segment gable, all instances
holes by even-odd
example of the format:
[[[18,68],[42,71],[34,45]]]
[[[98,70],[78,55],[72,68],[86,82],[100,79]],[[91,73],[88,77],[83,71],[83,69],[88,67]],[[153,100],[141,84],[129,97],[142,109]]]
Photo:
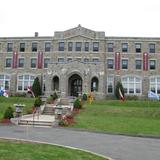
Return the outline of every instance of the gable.
[[[99,32],[93,31],[89,29],[85,28],[80,25],[77,26],[79,27],[74,28],[61,32],[55,32],[55,38],[60,39],[68,39],[76,37],[81,37],[81,38],[83,37],[89,39],[101,38],[105,38],[105,33],[103,32]]]

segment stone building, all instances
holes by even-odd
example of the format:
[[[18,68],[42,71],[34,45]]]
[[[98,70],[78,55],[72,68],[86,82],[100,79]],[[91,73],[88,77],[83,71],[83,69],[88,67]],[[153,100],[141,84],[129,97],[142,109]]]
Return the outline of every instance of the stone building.
[[[0,87],[3,87],[11,93],[26,92],[28,86],[32,86],[34,79],[38,76],[41,83],[43,94],[47,95],[52,94],[54,90],[58,90],[65,96],[77,96],[83,93],[86,93],[90,91],[94,91],[96,97],[103,98],[114,95],[114,91],[117,81],[121,81],[125,90],[126,94],[131,95],[146,96],[150,90],[160,95],[160,62],[160,38],[129,37],[107,37],[104,32],[99,32],[90,30],[79,25],[78,27],[64,31],[54,33],[54,36],[46,37],[42,37],[36,32],[34,37],[0,37]]]

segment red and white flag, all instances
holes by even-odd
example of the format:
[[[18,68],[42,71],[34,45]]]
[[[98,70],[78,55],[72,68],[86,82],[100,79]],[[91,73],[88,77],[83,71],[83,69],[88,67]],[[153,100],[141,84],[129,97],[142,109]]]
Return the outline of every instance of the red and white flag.
[[[17,68],[18,58],[18,54],[15,50],[15,52],[13,52],[13,57],[12,68]]]
[[[124,101],[125,99],[119,87],[119,95],[121,100]]]
[[[43,63],[43,52],[39,51],[41,52],[38,52],[38,66],[37,64],[38,68],[38,69],[42,69]]]
[[[32,90],[31,86],[28,86],[27,91],[27,93],[31,94],[34,98],[35,96]]]

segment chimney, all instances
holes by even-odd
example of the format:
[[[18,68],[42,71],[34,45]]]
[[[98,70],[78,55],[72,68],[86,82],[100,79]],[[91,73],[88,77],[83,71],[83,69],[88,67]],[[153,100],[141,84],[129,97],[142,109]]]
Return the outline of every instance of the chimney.
[[[35,37],[38,37],[38,32],[35,32]]]

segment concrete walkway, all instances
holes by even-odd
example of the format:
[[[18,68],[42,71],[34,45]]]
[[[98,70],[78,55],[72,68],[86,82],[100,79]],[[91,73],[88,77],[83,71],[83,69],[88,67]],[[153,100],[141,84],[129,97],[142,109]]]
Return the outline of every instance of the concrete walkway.
[[[160,139],[148,138],[131,137],[127,136],[113,135],[104,134],[100,133],[95,133],[68,129],[58,128],[43,128],[15,126],[0,126],[0,137],[9,137],[23,139],[39,141],[52,143],[56,143],[61,145],[65,145],[78,148],[87,150],[107,156],[108,156],[116,160],[160,160]]]

